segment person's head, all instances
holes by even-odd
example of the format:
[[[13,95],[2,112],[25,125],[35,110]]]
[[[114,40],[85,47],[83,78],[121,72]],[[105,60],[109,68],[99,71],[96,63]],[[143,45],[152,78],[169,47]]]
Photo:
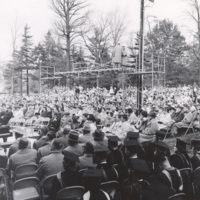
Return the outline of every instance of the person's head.
[[[167,157],[161,154],[160,154],[156,156],[155,159],[155,164],[160,171],[165,170],[170,168],[171,166],[168,159],[167,158]]]
[[[141,114],[142,119],[143,118],[147,118],[148,114],[147,111],[142,111]]]
[[[70,146],[72,146],[78,144],[79,136],[78,132],[75,131],[71,131],[68,137],[68,141]]]
[[[91,128],[89,124],[86,124],[83,128],[83,134],[85,135],[86,134],[90,134],[91,132]]]
[[[52,139],[56,138],[56,132],[51,130],[51,131],[48,132],[46,137],[47,137],[48,140],[54,140]]]
[[[65,171],[77,171],[78,169],[77,163],[79,162],[79,158],[77,154],[64,150],[63,150],[62,154],[64,155],[63,162],[63,167]]]
[[[119,137],[115,136],[107,136],[108,140],[108,147],[110,151],[118,149],[118,141],[120,141]]]
[[[63,135],[67,135],[71,132],[71,128],[70,125],[65,125],[63,131]]]
[[[125,148],[125,152],[128,157],[130,157],[137,154],[138,152],[138,150],[139,144],[137,140],[128,140],[124,142]]]
[[[87,113],[83,113],[82,118],[83,120],[87,120],[87,119],[88,114]]]
[[[63,144],[61,139],[59,138],[55,138],[52,143],[51,148],[52,151],[61,151],[63,148]]]
[[[39,134],[42,138],[42,136],[46,136],[49,130],[48,126],[42,126],[39,130]]]
[[[106,161],[106,157],[108,150],[108,148],[106,146],[102,145],[100,146],[96,146],[92,147],[94,148],[94,163],[99,164],[100,164],[105,161]]]
[[[89,124],[94,123],[96,120],[94,116],[95,115],[90,114],[87,116],[87,120]]]
[[[102,141],[104,139],[104,135],[105,135],[103,131],[96,129],[98,130],[95,130],[94,134],[93,132],[93,137],[95,141]]]
[[[149,120],[150,119],[152,119],[156,118],[156,113],[153,111],[151,111],[148,115]]]
[[[191,146],[193,147],[193,151],[194,155],[196,154],[200,154],[200,140],[199,139],[195,139],[191,141]]]
[[[20,150],[25,149],[29,148],[28,147],[29,142],[27,138],[22,137],[22,139],[21,137],[19,141],[18,148]]]
[[[187,147],[187,142],[178,138],[177,137],[176,144],[176,148],[180,151],[181,151],[185,152]]]
[[[128,118],[127,114],[124,114],[120,115],[120,119],[123,123],[124,122],[128,120]]]
[[[91,142],[86,142],[84,146],[83,145],[84,150],[84,154],[94,154],[94,150],[93,146]]]

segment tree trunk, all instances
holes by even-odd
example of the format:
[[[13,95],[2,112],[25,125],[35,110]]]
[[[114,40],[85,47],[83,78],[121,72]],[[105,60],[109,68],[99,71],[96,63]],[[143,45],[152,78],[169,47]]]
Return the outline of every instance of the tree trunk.
[[[29,70],[27,68],[27,97],[29,94]]]
[[[22,73],[22,69],[20,72],[20,96],[22,101],[23,91],[23,84],[22,77],[23,79]]]

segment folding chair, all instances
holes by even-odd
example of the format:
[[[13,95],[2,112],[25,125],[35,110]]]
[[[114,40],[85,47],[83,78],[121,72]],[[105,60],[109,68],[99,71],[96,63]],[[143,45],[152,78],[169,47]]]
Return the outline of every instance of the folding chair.
[[[117,192],[119,191],[119,183],[116,181],[107,181],[109,182],[105,182],[101,183],[100,188],[101,189],[107,193],[108,193],[108,194],[112,200],[114,200]]]
[[[51,175],[47,177],[42,181],[42,186],[41,184],[42,188],[42,194],[44,200],[49,199],[50,192],[52,187],[52,182],[53,180],[56,176],[56,174],[52,175]]]
[[[58,192],[56,195],[56,200],[82,200],[83,196],[85,192],[85,188],[81,186],[73,186],[71,187],[67,187],[59,191]]]
[[[1,168],[0,169],[0,199],[4,199],[3,196],[7,197],[6,198],[6,200],[8,200],[8,195],[7,184],[6,177],[6,173],[5,169]]]
[[[36,173],[36,171],[38,167],[36,164],[24,164],[26,165],[21,165],[16,168],[15,171],[15,180],[17,180],[28,177],[35,177]]]
[[[168,199],[171,200],[186,200],[186,195],[183,193],[178,193],[180,194],[176,194],[174,195],[169,197]]]
[[[39,179],[35,177],[28,177],[30,178],[26,178],[15,181],[13,185],[13,200],[24,200],[22,199],[31,200],[41,200],[40,183]]]

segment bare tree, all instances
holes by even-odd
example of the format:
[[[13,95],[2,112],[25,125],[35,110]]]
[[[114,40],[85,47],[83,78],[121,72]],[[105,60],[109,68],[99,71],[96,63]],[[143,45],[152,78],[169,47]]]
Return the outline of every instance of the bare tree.
[[[200,4],[199,0],[187,0],[187,1],[189,5],[190,6],[188,10],[186,11],[189,17],[195,22],[197,30],[196,31],[195,30],[194,37],[196,41],[196,43],[194,43],[193,48],[193,52],[198,60],[200,61]]]
[[[109,44],[111,37],[110,24],[110,20],[107,16],[105,17],[100,16],[98,20],[94,22],[91,19],[89,22],[89,34],[85,35],[87,34],[82,33],[82,37],[84,41],[85,45],[90,52],[94,58],[96,63],[102,63],[108,60],[103,59],[103,58],[108,52]]]
[[[115,45],[119,42],[123,35],[126,30],[127,25],[125,21],[125,13],[119,12],[121,11],[117,8],[114,9],[114,10],[110,12],[109,16],[110,22],[110,26],[111,38],[112,44],[110,45],[117,46]]]
[[[57,34],[65,41],[65,47],[64,49],[66,53],[66,70],[69,71],[71,70],[70,55],[70,50],[72,46],[73,42],[80,34],[80,30],[86,23],[89,13],[86,9],[88,5],[87,4],[87,0],[51,0],[52,4],[52,8],[55,13],[58,17],[58,19],[55,23],[55,26]]]

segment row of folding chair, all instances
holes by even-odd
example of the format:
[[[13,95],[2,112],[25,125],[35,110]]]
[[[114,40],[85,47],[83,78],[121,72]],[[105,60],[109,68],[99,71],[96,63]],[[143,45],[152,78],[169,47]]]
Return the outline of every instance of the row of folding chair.
[[[26,126],[27,127],[32,127],[39,128],[44,125],[48,125],[50,120],[50,118],[46,117],[44,118],[40,118],[42,119],[37,120],[37,122],[35,122],[34,118],[28,119],[26,120],[22,118],[23,119],[11,118],[8,124],[13,130],[13,128]]]

